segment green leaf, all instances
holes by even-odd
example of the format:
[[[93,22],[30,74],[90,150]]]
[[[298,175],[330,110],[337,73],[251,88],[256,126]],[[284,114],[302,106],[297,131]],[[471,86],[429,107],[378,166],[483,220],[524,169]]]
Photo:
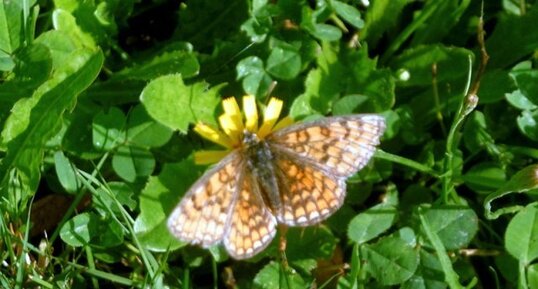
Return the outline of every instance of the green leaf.
[[[276,77],[281,79],[288,80],[292,79],[296,77],[300,71],[302,65],[300,56],[297,50],[289,45],[278,45],[280,46],[273,47],[269,56],[267,60],[267,72]]]
[[[159,147],[165,145],[171,138],[173,133],[174,132],[167,127],[156,122],[148,115],[143,106],[136,106],[130,113],[128,119],[126,137],[128,142],[139,146],[148,147]]]
[[[152,154],[147,149],[131,146],[121,146],[115,153],[112,159],[112,166],[115,172],[123,179],[129,182],[134,182],[137,177],[145,177],[151,175],[155,167],[156,162]]]
[[[107,111],[101,111],[93,118],[92,127],[92,141],[95,148],[105,151],[110,151],[125,142],[125,126],[126,118],[123,112],[114,106]]]
[[[490,134],[488,130],[484,114],[479,111],[472,112],[464,126],[463,136],[463,140],[467,149],[474,153],[476,153],[485,148],[493,154],[498,153],[498,149],[496,146],[493,138]]]
[[[513,106],[521,110],[535,110],[538,106],[532,102],[519,90],[518,90],[513,91],[513,92],[505,94],[506,100]]]
[[[477,164],[472,167],[462,176],[464,181],[467,186],[477,193],[486,194],[496,190],[506,182],[506,178],[505,171],[500,167],[498,163],[485,162]]]
[[[65,190],[70,193],[75,193],[81,188],[81,184],[77,177],[76,167],[69,160],[62,151],[57,151],[54,155],[54,160],[56,173],[60,182],[60,183]]]
[[[505,70],[493,70],[486,72],[480,82],[481,83],[480,88],[478,92],[480,99],[480,103],[483,104],[498,102],[504,98],[506,94],[512,91],[516,88],[513,81]]]
[[[495,192],[487,196],[484,202],[486,217],[490,219],[494,219],[503,214],[519,211],[522,207],[518,205],[510,206],[510,205],[495,211],[491,211],[492,202],[505,196],[514,193],[527,192],[530,190],[538,188],[538,165],[532,165],[524,168],[512,176],[508,182],[507,182]]]
[[[408,2],[407,0],[378,0],[371,2],[369,7],[366,9],[364,29],[361,32],[362,37],[364,38],[370,47],[375,47],[378,41],[386,31],[396,27],[398,19],[399,19],[403,9]]]
[[[396,237],[388,237],[375,244],[362,246],[361,251],[362,258],[365,262],[365,268],[381,285],[393,285],[400,284],[412,277],[417,269],[419,258],[418,251],[411,247],[403,240]]]
[[[258,96],[265,95],[269,88],[273,80],[265,71],[263,61],[259,58],[255,56],[251,56],[239,61],[236,67],[237,78],[242,79],[242,83],[243,89],[247,94],[254,95]]]
[[[331,5],[335,11],[337,15],[356,28],[359,29],[363,28],[364,24],[364,22],[361,18],[360,12],[354,7],[341,1],[333,0],[332,2],[331,0]]]
[[[437,69],[436,79],[439,82],[453,81],[462,78],[466,76],[469,59],[474,57],[471,51],[462,48],[448,47],[437,44],[431,45],[414,47],[405,51],[390,64],[394,70],[402,69],[407,71],[410,76],[409,80],[399,83],[403,86],[424,85],[431,85],[432,79],[432,65],[436,63]]]
[[[526,110],[522,111],[520,116],[517,117],[517,124],[520,130],[525,136],[534,141],[538,141],[538,110],[533,111]]]
[[[444,205],[446,206],[434,207],[430,208],[423,216],[428,222],[432,230],[432,232],[438,236],[447,250],[456,250],[464,247],[468,245],[474,237],[478,231],[478,218],[475,212],[471,208],[465,207]]]
[[[510,75],[514,80],[521,93],[535,105],[538,105],[538,70],[517,70],[510,72]]]
[[[444,274],[439,261],[434,254],[430,254],[424,250],[420,250],[420,263],[415,274],[402,285],[401,289],[443,289],[447,288],[444,278]]]
[[[538,210],[534,204],[533,204],[526,207],[515,215],[508,225],[505,234],[505,246],[508,253],[509,253],[521,262],[526,266],[535,260],[538,256],[538,239],[535,237],[538,236]]]
[[[171,249],[176,249],[185,244],[176,240],[168,231],[166,226],[166,222],[168,215],[179,202],[181,197],[195,181],[197,177],[196,175],[201,172],[200,167],[196,166],[191,158],[176,164],[165,164],[161,172],[158,176],[151,176],[140,195],[140,214],[136,219],[134,227],[137,234],[144,247],[154,251],[158,251],[162,252]]]
[[[152,58],[148,61],[123,70],[114,75],[114,81],[130,79],[149,81],[158,77],[170,74],[181,74],[182,78],[185,79],[191,78],[195,76],[199,73],[200,67],[197,59],[193,53],[189,51],[169,51]]]
[[[106,247],[112,247],[121,244],[123,241],[123,234],[121,226],[114,221],[106,221],[101,219],[96,215],[92,213],[83,213],[76,216],[63,225],[60,231],[60,236],[65,243],[72,246],[77,247],[90,245]]]
[[[127,206],[130,210],[134,210],[137,204],[133,197],[134,194],[132,189],[126,184],[122,182],[110,182],[106,184],[106,187],[99,187],[96,193],[92,195],[92,201],[93,205],[101,215],[103,217],[108,217],[115,213],[120,213],[120,208],[117,206]]]
[[[46,142],[57,132],[60,127],[64,112],[73,106],[77,96],[91,84],[100,70],[103,60],[103,54],[83,50],[73,52],[71,61],[35,91],[31,98],[19,100],[11,110],[11,114],[7,120],[1,135],[1,144],[8,149],[0,166],[0,177],[2,190],[1,194],[6,197],[10,196],[11,204],[15,205],[21,200],[25,200],[31,196],[37,187],[39,179],[39,170],[42,160]],[[24,184],[20,184],[24,191],[19,200],[12,200],[13,194],[6,194],[9,189],[10,175],[15,174],[26,180]]]
[[[532,52],[538,48],[538,31],[531,29],[527,29],[538,22],[538,6],[534,5],[524,15],[520,16],[508,14],[501,18],[491,35],[487,38],[486,45],[490,59],[488,66],[492,68],[502,68],[512,64]]]
[[[202,82],[198,82],[191,85],[185,85],[180,75],[168,75],[157,78],[152,81],[145,87],[140,96],[140,100],[151,117],[171,129],[178,130],[183,133],[187,132],[189,124],[193,124],[199,121],[214,124],[215,122],[214,114],[217,106],[220,102],[220,98],[217,94],[222,85],[213,87],[209,89],[207,84]]]
[[[349,224],[348,231],[348,238],[360,244],[365,243],[374,238],[375,238],[390,228],[394,222],[396,217],[396,207],[383,203],[378,205],[377,205],[354,217]]]
[[[18,1],[2,1],[0,4],[0,50],[10,54],[17,50],[24,40],[24,27],[23,22],[26,21],[23,14],[22,2]]]
[[[531,289],[538,289],[538,264],[531,264],[527,269],[527,275],[529,287]]]
[[[364,95],[346,95],[335,102],[332,109],[334,115],[345,115],[352,114],[354,111],[356,109],[367,102],[368,101],[368,97]]]
[[[76,18],[71,14],[67,11],[60,9],[55,9],[52,15],[54,24],[56,30],[66,33],[73,41],[77,46],[77,48],[82,48],[97,49],[97,46],[93,38],[81,29],[77,24]]]
[[[298,274],[284,268],[283,268],[281,263],[272,261],[259,271],[254,278],[253,283],[253,288],[258,289],[283,289],[304,288],[308,287],[304,280]]]
[[[331,257],[336,245],[336,239],[330,230],[325,227],[308,227],[306,228],[290,228],[286,235],[287,243],[286,253],[289,260],[312,259],[326,259]]]

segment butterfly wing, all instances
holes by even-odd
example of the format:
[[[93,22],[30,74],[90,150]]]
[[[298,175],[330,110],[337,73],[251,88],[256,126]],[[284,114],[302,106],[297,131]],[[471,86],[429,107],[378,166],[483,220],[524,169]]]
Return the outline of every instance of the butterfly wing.
[[[323,221],[341,206],[344,200],[346,191],[346,179],[365,166],[373,155],[385,128],[385,123],[383,117],[376,115],[352,115],[354,116],[333,117],[291,126],[281,130],[277,131],[268,137],[268,141],[276,158],[274,162],[278,182],[282,205],[280,210],[277,214],[278,221],[291,226],[307,226]]]
[[[290,158],[285,156],[279,156],[275,161],[275,171],[277,176],[281,201],[281,206],[280,210],[277,214],[278,222],[293,226],[306,226],[318,223],[325,219],[337,210],[342,204],[345,197],[346,187],[345,178],[339,177],[326,172],[316,166],[309,165],[297,159]]]
[[[238,151],[234,151],[212,168],[206,172],[203,176],[192,185],[168,219],[167,225],[170,232],[177,238],[183,241],[193,244],[199,244],[204,247],[212,246],[222,240],[226,230],[230,215],[237,198],[239,188],[238,184],[241,174],[242,161]]]
[[[276,220],[269,209],[264,203],[258,182],[250,172],[245,172],[242,179],[237,201],[234,206],[229,224],[229,228],[224,237],[224,244],[230,256],[236,259],[244,259],[252,257],[267,247],[273,238],[276,232]]]
[[[338,176],[349,177],[365,166],[373,155],[385,128],[385,122],[383,116],[372,114],[342,116],[325,118],[310,122],[293,125],[275,132],[268,137],[268,141],[277,154],[281,153],[295,158],[299,158],[308,163],[318,165],[326,171]]]

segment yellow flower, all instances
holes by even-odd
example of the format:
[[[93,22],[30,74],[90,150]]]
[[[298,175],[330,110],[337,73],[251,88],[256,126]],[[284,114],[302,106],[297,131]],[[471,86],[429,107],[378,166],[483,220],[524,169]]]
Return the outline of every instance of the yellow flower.
[[[218,119],[221,129],[210,126],[200,122],[193,128],[197,133],[203,137],[211,141],[224,147],[227,150],[207,151],[200,151],[195,153],[194,158],[196,164],[206,164],[215,163],[227,155],[230,151],[243,146],[243,135],[245,130],[256,134],[261,141],[272,132],[289,125],[294,121],[288,116],[278,121],[283,105],[282,101],[275,98],[271,98],[263,114],[263,123],[259,126],[259,120],[255,97],[250,95],[243,97],[243,104],[244,119],[238,104],[233,96],[222,101],[224,112]]]

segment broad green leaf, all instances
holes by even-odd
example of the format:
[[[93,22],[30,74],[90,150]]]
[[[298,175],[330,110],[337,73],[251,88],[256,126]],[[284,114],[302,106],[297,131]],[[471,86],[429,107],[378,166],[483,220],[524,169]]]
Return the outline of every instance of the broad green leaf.
[[[364,245],[361,249],[361,257],[364,261],[366,270],[382,285],[392,285],[401,284],[413,276],[417,268],[419,261],[419,255],[417,250],[410,246],[404,241],[395,237],[389,237],[371,245]]]
[[[301,23],[301,27],[308,32],[313,36],[323,41],[334,41],[339,40],[342,36],[342,31],[334,26],[322,23],[318,23],[317,14],[312,11],[310,7],[303,7],[302,12]]]
[[[483,149],[485,149],[489,152],[494,155],[499,155],[499,150],[495,144],[495,142],[493,138],[488,130],[484,114],[479,111],[473,111],[466,121],[463,132],[463,140],[467,149],[469,149],[472,153],[476,153]]]
[[[534,261],[538,256],[538,209],[533,204],[526,207],[515,215],[508,225],[505,234],[505,245],[507,252],[520,261],[527,265]]]
[[[24,23],[25,21],[23,13],[23,6],[21,1],[0,1],[0,50],[10,54],[17,50],[25,39],[24,38]]]
[[[443,289],[447,288],[444,278],[444,274],[438,259],[437,259],[435,255],[429,253],[424,250],[420,250],[420,264],[417,269],[417,270],[413,276],[402,284],[402,289]]]
[[[299,274],[293,272],[293,271],[283,268],[280,262],[272,261],[259,271],[254,278],[253,283],[253,288],[258,289],[284,289],[305,288],[309,287]]]
[[[505,94],[505,97],[508,102],[513,106],[521,110],[534,110],[538,108],[538,106],[532,102],[519,90],[518,90],[513,91],[513,92]]]
[[[172,136],[172,130],[156,122],[148,115],[143,106],[136,106],[130,113],[128,117],[126,137],[127,141],[138,146],[149,147],[160,147],[169,141]]]
[[[81,29],[77,24],[76,18],[71,14],[65,10],[59,9],[55,9],[52,15],[53,24],[56,30],[66,33],[69,37],[76,44],[78,48],[82,48],[97,49],[97,46],[93,38]]]
[[[52,70],[52,63],[51,54],[45,45],[38,44],[34,44],[18,50],[13,59],[14,61],[14,67],[12,72],[15,76],[0,85],[0,101],[4,101],[12,104],[21,98],[25,97],[29,97],[33,94],[34,90],[51,76]]]
[[[126,118],[123,112],[114,106],[107,111],[102,111],[94,116],[92,124],[92,141],[95,148],[105,151],[110,151],[119,146],[125,142],[125,126]]]
[[[486,72],[480,82],[481,84],[478,93],[480,99],[480,103],[483,104],[498,102],[504,98],[506,94],[514,90],[516,87],[513,80],[509,76],[507,71],[503,70],[492,70]]]
[[[264,65],[262,60],[255,56],[251,56],[239,61],[236,67],[237,78],[242,80],[242,86],[244,91],[248,94],[252,95],[261,96],[266,94],[273,80],[265,71]]]
[[[538,105],[538,70],[518,70],[510,72],[510,76],[514,79],[519,90],[523,95],[535,105]]]
[[[357,95],[353,94],[351,95],[347,95],[341,98],[334,103],[332,110],[334,115],[345,115],[352,114],[356,108],[360,107],[362,105],[366,102],[368,101],[368,97],[364,95]]]
[[[163,252],[169,249],[176,249],[185,244],[176,240],[168,231],[166,224],[168,215],[179,202],[183,195],[194,182],[201,170],[200,167],[196,166],[190,157],[179,163],[173,164],[165,164],[161,172],[158,176],[151,176],[140,195],[140,214],[136,219],[134,227],[136,233],[145,247],[151,250]]]
[[[331,5],[334,9],[337,15],[356,28],[359,29],[363,28],[364,24],[364,22],[361,17],[360,12],[354,7],[346,3],[337,0],[333,0],[332,2],[331,0]]]
[[[0,71],[10,71],[15,67],[15,63],[12,57],[7,53],[1,50],[0,51]]]
[[[421,13],[425,13],[425,11],[432,9],[433,11],[428,18],[416,31],[413,37],[412,46],[437,42],[443,39],[448,34],[452,32],[451,28],[457,24],[471,2],[471,0],[465,0],[461,1],[457,0],[448,0],[450,1],[436,2],[431,2],[425,3]]]
[[[396,217],[396,207],[386,204],[379,204],[359,214],[353,218],[349,224],[348,231],[348,238],[360,244],[365,243],[386,231],[392,226]]]
[[[527,278],[529,286],[530,289],[538,289],[538,264],[531,264],[527,269]]]
[[[436,78],[438,82],[453,81],[462,78],[467,75],[470,57],[474,57],[471,51],[461,48],[451,47],[447,47],[437,44],[433,45],[429,45],[414,47],[405,51],[399,56],[395,58],[391,65],[394,70],[403,69],[409,72],[410,76],[409,80],[401,83],[402,86],[423,85],[431,85],[432,79],[432,65],[436,63],[437,69],[437,73]]]
[[[407,0],[377,0],[371,2],[369,7],[366,9],[364,29],[361,32],[362,37],[367,41],[369,46],[375,47],[378,41],[384,33],[391,29],[395,28],[398,20],[399,19],[403,9],[408,2]]]
[[[527,110],[522,111],[520,116],[517,117],[517,123],[520,130],[525,136],[534,141],[538,141],[538,110],[531,111]]]
[[[61,67],[69,60],[69,56],[73,50],[84,48],[84,45],[72,38],[72,36],[66,31],[50,30],[40,35],[35,41],[35,42],[43,45],[47,47],[52,57],[53,67]]]
[[[132,210],[136,208],[137,204],[133,197],[134,194],[132,189],[126,184],[122,182],[110,182],[106,184],[106,187],[99,187],[96,194],[92,194],[92,201],[93,205],[101,215],[103,217],[109,217],[112,212],[112,214],[121,212],[119,206],[125,206]]]
[[[467,246],[475,236],[478,231],[478,218],[475,212],[471,208],[458,206],[450,206],[435,207],[428,209],[424,215],[423,215],[432,229],[432,232],[438,236],[447,250],[456,250]]]
[[[528,192],[530,190],[538,188],[538,165],[530,165],[519,171],[511,177],[509,181],[507,182],[495,192],[488,195],[484,201],[484,205],[486,217],[490,219],[495,219],[504,214],[519,211],[522,207],[518,205],[509,205],[494,211],[491,210],[492,202],[505,196],[514,193]]]
[[[479,163],[470,168],[462,177],[466,185],[474,191],[478,193],[485,194],[489,193],[496,190],[503,185],[506,181],[506,175],[504,170],[500,167],[498,163],[488,162]]]
[[[296,77],[300,71],[302,65],[300,56],[298,52],[295,48],[290,45],[278,45],[280,46],[273,47],[269,56],[267,62],[266,68],[269,73],[277,78],[288,80],[292,79]]]
[[[111,247],[119,245],[123,242],[123,236],[122,227],[114,220],[109,221],[101,219],[98,215],[91,213],[83,213],[74,217],[63,225],[60,231],[60,236],[65,243],[72,246],[77,247],[91,245],[105,247]]]
[[[112,158],[112,166],[115,172],[123,179],[129,182],[134,182],[139,177],[145,177],[151,175],[155,167],[156,162],[151,152],[146,149],[133,146],[120,146]]]
[[[221,99],[217,94],[222,85],[213,87],[209,89],[207,83],[199,82],[189,85],[184,84],[181,75],[168,75],[157,78],[152,81],[145,87],[140,96],[140,100],[151,117],[171,129],[178,130],[183,133],[187,132],[189,124],[193,124],[199,121],[214,124],[215,120],[214,116],[215,110]]]
[[[81,188],[81,184],[78,179],[76,173],[76,168],[64,154],[62,151],[57,151],[54,155],[54,159],[56,174],[60,183],[65,190],[70,193],[75,193]]]
[[[17,174],[29,182],[19,185],[24,187],[25,192],[20,196],[20,200],[25,200],[31,196],[37,187],[39,179],[39,172],[45,148],[44,144],[57,132],[60,127],[64,112],[72,107],[78,95],[88,87],[94,80],[101,68],[104,56],[99,52],[95,54],[85,50],[74,51],[71,57],[71,61],[37,89],[31,97],[19,100],[11,110],[11,114],[7,120],[1,135],[1,144],[8,149],[0,166],[0,178],[3,189],[2,194],[7,198],[6,191],[9,187],[10,175]],[[11,200],[11,204],[17,204],[19,200]],[[15,195],[9,194],[10,198]]]
[[[289,260],[312,259],[326,259],[331,257],[335,248],[336,243],[336,239],[330,230],[325,227],[309,227],[305,228],[290,228],[286,235],[287,243],[286,253]]]
[[[180,74],[184,80],[196,76],[199,72],[200,67],[197,59],[192,52],[184,51],[169,51],[152,58],[148,61],[123,70],[114,75],[114,81],[129,79],[133,79],[147,81],[154,79],[160,76],[171,74]]]
[[[526,14],[521,16],[511,15],[504,15],[497,24],[494,30],[489,37],[487,37],[486,45],[490,59],[487,67],[494,68],[502,68],[512,64],[532,52],[538,48],[538,31],[533,29],[528,29],[538,22],[538,5],[533,5]]]

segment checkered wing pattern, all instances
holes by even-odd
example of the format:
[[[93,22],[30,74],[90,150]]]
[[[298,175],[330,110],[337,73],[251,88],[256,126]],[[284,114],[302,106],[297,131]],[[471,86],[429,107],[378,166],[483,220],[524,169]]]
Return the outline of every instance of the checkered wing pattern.
[[[281,211],[277,213],[278,222],[291,226],[306,226],[315,224],[320,222],[328,217],[338,209],[342,205],[346,191],[346,187],[345,178],[343,178],[326,173],[323,169],[316,166],[311,166],[292,158],[284,158],[281,156],[275,161],[280,194],[282,203]]]
[[[282,208],[277,214],[278,221],[291,226],[305,226],[318,223],[326,219],[340,207],[344,201],[346,190],[346,179],[365,166],[373,155],[385,128],[385,123],[383,117],[376,115],[352,115],[354,116],[333,117],[291,126],[273,133],[268,139],[276,159],[275,163],[282,203]]]
[[[224,244],[230,256],[236,259],[243,259],[250,258],[264,249],[269,245],[276,232],[276,220],[266,205],[264,204],[258,183],[249,172],[245,172],[238,197],[237,201],[234,206],[229,224],[229,228],[224,239]]]
[[[241,158],[238,152],[233,152],[207,172],[193,185],[182,199],[178,206],[174,209],[168,220],[168,226],[169,230],[174,236],[183,241],[193,244],[199,244],[204,247],[212,246],[222,240],[228,227],[228,220],[238,195],[239,186],[238,181],[241,174],[237,169],[242,167],[242,163]]]
[[[306,163],[322,167],[324,171],[336,176],[349,177],[365,166],[373,155],[385,128],[384,118],[378,115],[363,114],[359,115],[332,117],[294,125],[275,132],[267,138],[275,151],[297,158]]]

